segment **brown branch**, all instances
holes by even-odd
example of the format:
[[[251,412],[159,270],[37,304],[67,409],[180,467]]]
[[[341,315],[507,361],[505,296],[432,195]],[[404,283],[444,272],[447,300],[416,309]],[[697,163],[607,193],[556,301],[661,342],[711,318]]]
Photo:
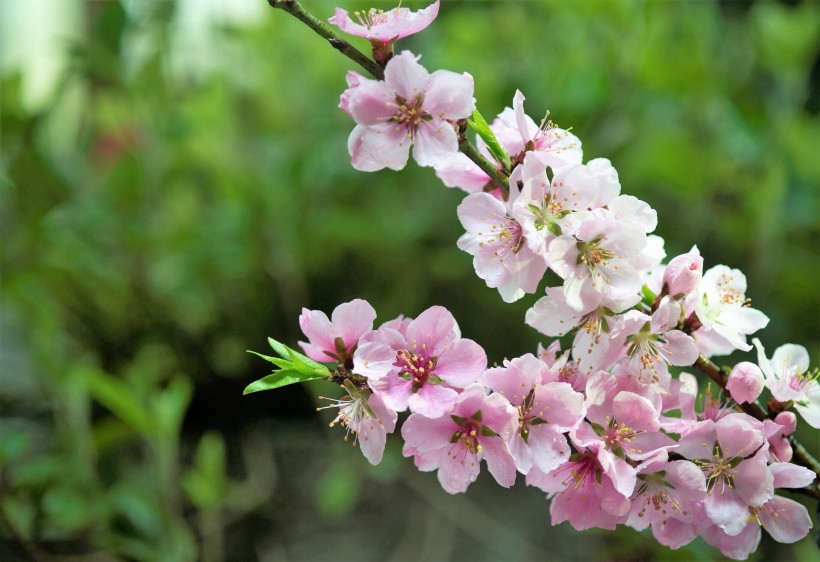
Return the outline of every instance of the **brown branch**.
[[[789,440],[793,450],[793,456],[792,461],[813,471],[817,476],[812,484],[805,488],[791,490],[792,492],[802,494],[820,500],[820,463],[792,435]],[[731,396],[726,389],[728,374],[704,356],[700,354],[693,367],[704,373],[717,383],[724,394]],[[751,403],[738,404],[739,408],[747,414],[761,421],[771,418],[760,404],[756,401]]]

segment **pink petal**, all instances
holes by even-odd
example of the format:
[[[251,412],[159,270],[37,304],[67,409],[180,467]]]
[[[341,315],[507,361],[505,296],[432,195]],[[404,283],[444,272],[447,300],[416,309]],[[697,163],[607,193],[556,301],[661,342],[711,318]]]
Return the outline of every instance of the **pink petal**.
[[[764,387],[764,379],[763,374],[758,366],[750,362],[741,362],[734,366],[729,375],[726,387],[735,401],[740,404],[754,402],[761,393]]]
[[[388,123],[367,127],[358,124],[353,130],[348,140],[348,148],[354,169],[368,172],[377,171],[386,167],[395,170],[402,170],[408,161],[411,139],[404,128]]]
[[[743,457],[754,453],[764,443],[764,438],[758,426],[761,423],[745,414],[731,414],[717,421],[715,428],[718,442],[726,459],[738,456]]]
[[[481,375],[487,367],[487,358],[483,348],[473,341],[468,339],[459,339],[440,355],[434,373],[454,387],[463,388],[475,382]]]
[[[352,91],[347,99],[347,107],[357,124],[368,126],[381,124],[386,122],[396,114],[395,94],[386,86],[384,82],[372,80],[367,80],[362,82]]]
[[[423,93],[428,79],[430,75],[426,69],[418,63],[419,57],[406,50],[400,54],[393,57],[387,64],[385,71],[385,81],[388,87],[406,100],[410,100]]]
[[[406,443],[417,452],[422,453],[448,446],[450,440],[458,429],[458,425],[448,416],[431,419],[415,413],[410,415],[401,427],[401,434]]]
[[[446,308],[439,306],[432,306],[423,312],[408,325],[406,335],[407,344],[418,346],[411,348],[415,351],[423,346],[431,356],[439,355],[456,340],[460,337],[460,331],[456,322],[452,315]]]
[[[775,495],[773,500],[769,501],[763,508],[758,510],[758,516],[765,529],[777,542],[789,544],[799,541],[807,535],[812,526],[812,519],[804,506],[792,500]]]
[[[393,370],[396,359],[396,351],[387,345],[377,342],[366,342],[358,347],[354,354],[354,373],[367,377],[372,381],[381,379]]]
[[[734,489],[728,487],[717,489],[720,485],[718,482],[704,501],[706,513],[710,520],[724,531],[728,536],[735,536],[741,533],[748,523],[748,506],[738,495]]]
[[[774,463],[769,467],[773,475],[773,484],[775,488],[801,488],[809,486],[817,476],[812,470],[795,464],[785,462],[783,463]]]
[[[452,406],[458,397],[458,393],[454,390],[443,385],[433,385],[428,383],[423,385],[418,391],[407,398],[407,405],[411,412],[417,413],[432,418],[436,418],[445,414]]]
[[[613,414],[616,420],[620,423],[624,423],[632,429],[650,431],[657,431],[660,426],[658,419],[659,413],[648,399],[631,392],[621,391],[616,396],[613,402]]]
[[[573,390],[570,384],[562,382],[551,382],[543,385],[536,387],[533,405],[533,411],[541,418],[561,432],[566,432],[578,425],[583,418],[585,413],[584,398],[582,394]]]
[[[475,108],[474,89],[473,77],[467,73],[460,74],[446,70],[437,70],[430,77],[422,108],[428,113],[436,117],[453,121],[468,118],[473,112]]]
[[[412,382],[403,379],[394,374],[389,374],[376,380],[372,380],[369,384],[375,391],[379,392],[387,407],[398,412],[405,411],[408,407],[408,400],[412,393]]]
[[[694,339],[690,336],[678,330],[672,330],[665,333],[663,337],[667,342],[663,350],[668,359],[670,364],[678,366],[689,366],[694,364],[698,357],[699,351]]]
[[[446,450],[446,454],[441,457],[441,463],[438,472],[438,478],[444,490],[451,494],[461,493],[465,491],[471,483],[475,481],[480,471],[480,465],[477,455],[466,450],[461,443],[456,443],[448,446]]]
[[[379,464],[382,458],[386,442],[386,431],[384,426],[376,418],[368,417],[361,422],[358,434],[358,443],[361,450],[366,459],[373,465]]]
[[[313,345],[318,346],[328,351],[335,352],[334,335],[334,328],[327,316],[324,312],[318,311],[314,311],[303,308],[299,320],[300,327]],[[310,357],[317,361],[329,361],[328,357],[324,356],[324,358]]]
[[[528,443],[531,454],[532,464],[545,473],[555,469],[568,460],[571,451],[566,437],[559,429],[549,424],[540,424],[529,427]]]
[[[348,349],[354,345],[364,333],[371,330],[376,316],[376,312],[372,306],[366,301],[361,299],[355,299],[351,301],[340,305],[333,311],[331,319],[333,325],[339,335],[347,345]]]
[[[671,549],[677,549],[690,543],[698,536],[698,530],[696,525],[683,522],[673,518],[668,518],[661,524],[657,524],[652,526],[653,535],[659,543]]]
[[[516,468],[514,460],[503,440],[498,437],[492,437],[488,438],[479,438],[479,442],[482,447],[482,455],[487,463],[488,469],[495,479],[501,486],[509,488],[515,483],[516,475]]]
[[[445,164],[450,156],[458,151],[458,139],[452,124],[446,121],[435,119],[434,120],[420,122],[414,136],[413,156],[419,166],[432,167]]]
[[[448,187],[459,188],[469,193],[480,192],[491,178],[476,165],[464,154],[458,152],[451,155],[447,162],[436,167],[436,176]]]

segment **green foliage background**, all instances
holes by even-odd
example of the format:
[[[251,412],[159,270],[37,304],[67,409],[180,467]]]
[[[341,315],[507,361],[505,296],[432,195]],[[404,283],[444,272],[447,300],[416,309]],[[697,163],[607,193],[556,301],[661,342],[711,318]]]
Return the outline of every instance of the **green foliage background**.
[[[450,559],[675,560],[721,558],[701,541],[674,553],[633,531],[576,533],[566,525],[550,528],[543,494],[531,488],[499,489],[485,474],[464,496],[448,497],[431,474],[417,473],[392,439],[382,466],[372,469],[314,409],[317,394],[335,392],[318,382],[242,398],[243,386],[268,373],[266,364],[243,350],[265,351],[267,335],[295,346],[301,307],[328,311],[355,296],[370,300],[385,320],[441,303],[453,311],[465,335],[485,345],[492,362],[533,350],[540,338],[521,321],[537,295],[507,306],[472,273],[471,258],[454,247],[461,230],[454,211],[464,194],[442,187],[429,168],[366,174],[351,169],[345,145],[352,121],[336,107],[349,63],[298,22],[264,6],[240,17],[208,17],[210,2],[68,2],[81,21],[78,39],[56,38],[68,61],[44,104],[26,100],[29,67],[2,67],[2,258],[0,398],[0,549],[14,559],[47,553],[99,560]],[[813,2],[634,2],[563,1],[445,2],[433,27],[399,45],[422,54],[425,66],[472,73],[480,111],[488,118],[501,111],[520,87],[533,118],[550,109],[557,124],[573,129],[584,143],[585,158],[609,157],[619,171],[623,190],[655,206],[670,257],[699,245],[708,266],[723,263],[746,271],[754,305],[772,318],[761,337],[769,350],[789,341],[805,345],[818,365],[820,294],[817,287],[818,255],[820,12]],[[813,559],[812,538],[788,547],[764,539],[756,559]],[[817,454],[817,432],[802,427],[800,437]],[[318,15],[331,16],[331,3],[305,1]],[[15,42],[35,30],[11,26]],[[351,10],[370,7],[339,1]]]

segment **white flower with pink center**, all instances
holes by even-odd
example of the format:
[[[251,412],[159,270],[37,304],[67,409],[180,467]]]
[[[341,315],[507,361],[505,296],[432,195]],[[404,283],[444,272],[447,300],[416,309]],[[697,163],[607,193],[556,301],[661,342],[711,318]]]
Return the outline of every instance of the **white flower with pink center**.
[[[643,231],[620,224],[611,212],[601,209],[589,212],[574,236],[561,236],[550,244],[548,264],[564,281],[564,292],[568,306],[580,311],[585,306],[581,296],[587,286],[604,296],[613,299],[628,299],[641,290],[641,276],[629,261],[641,253],[648,239]]]
[[[533,466],[547,473],[568,459],[570,450],[565,433],[582,421],[585,412],[583,395],[574,391],[569,384],[562,382],[545,382],[553,376],[550,368],[531,353],[521,357],[504,361],[504,367],[488,369],[484,376],[485,383],[494,391],[505,396],[516,409],[518,416],[518,428],[509,443],[518,471],[526,475]]]
[[[374,8],[364,11],[355,11],[353,20],[345,9],[336,7],[334,16],[327,20],[347,33],[368,39],[372,42],[388,43],[408,36],[423,30],[437,17],[441,0],[436,0],[433,4],[421,10],[413,11],[408,8],[399,6],[386,11]]]
[[[384,81],[370,80],[360,76],[354,81],[354,85],[342,94],[341,104],[357,123],[348,140],[348,146],[354,168],[363,171],[376,171],[386,167],[396,170],[403,169],[407,162],[411,145],[415,159],[420,166],[433,166],[445,163],[450,155],[458,151],[457,133],[452,122],[470,117],[475,107],[473,78],[468,74],[461,75],[447,70],[439,70],[431,74],[418,63],[418,58],[408,50],[390,59],[386,66]]]
[[[705,272],[701,281],[695,305],[697,316],[704,329],[713,331],[737,349],[748,351],[753,347],[746,342],[746,335],[751,334],[765,327],[770,319],[760,311],[749,307],[750,300],[745,297],[747,285],[745,275],[737,269],[731,269],[723,265],[718,265]]]
[[[516,476],[515,463],[506,443],[515,432],[518,418],[514,409],[501,394],[486,395],[482,384],[474,384],[463,390],[447,415],[432,419],[416,413],[412,414],[403,425],[401,432],[405,441],[404,456],[415,456],[417,466],[422,470],[438,470],[438,478],[445,491],[452,494],[464,492],[477,477],[480,470],[480,461],[484,458],[490,472],[499,484],[505,487],[513,486]]]
[[[764,384],[771,392],[773,397],[780,402],[794,402],[794,407],[811,427],[820,429],[820,371],[809,371],[809,355],[805,347],[793,344],[786,344],[777,348],[770,360],[766,357],[764,348],[756,337],[753,341],[758,351],[758,363],[764,375]]]
[[[668,365],[690,366],[698,359],[699,351],[692,337],[675,328],[680,316],[680,304],[669,297],[664,297],[656,311],[651,316],[636,310],[630,310],[620,317],[618,326],[613,336],[619,343],[626,346],[627,363],[636,373],[639,379],[648,383],[659,383],[665,388],[669,386],[670,379]]]
[[[474,193],[467,196],[457,209],[458,217],[467,232],[458,239],[458,247],[474,256],[473,264],[477,274],[486,282],[488,287],[497,288],[505,302],[514,302],[527,293],[534,293],[546,270],[546,263],[527,246],[521,225],[512,215],[512,208],[519,194],[512,185],[508,202],[501,201],[487,193]]]
[[[379,393],[388,407],[397,411],[410,410],[433,418],[444,415],[458,398],[458,391],[476,381],[486,368],[487,360],[484,350],[472,340],[461,338],[459,329],[451,313],[442,307],[434,306],[423,312],[406,326],[405,334],[386,327],[370,332],[362,338],[354,356],[354,372],[367,377],[369,386]]]
[[[549,119],[549,111],[539,126],[528,116],[524,113],[523,102],[527,98],[517,89],[513,99],[513,115],[502,113],[499,118],[508,122],[514,117],[516,127],[521,136],[523,150],[532,153],[541,163],[544,167],[548,166],[556,168],[570,164],[580,163],[582,159],[581,141],[573,134],[557,127]]]

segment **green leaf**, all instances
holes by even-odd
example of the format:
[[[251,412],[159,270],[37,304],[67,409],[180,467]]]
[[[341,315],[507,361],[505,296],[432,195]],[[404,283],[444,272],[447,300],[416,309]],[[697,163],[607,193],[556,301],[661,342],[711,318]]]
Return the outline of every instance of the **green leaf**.
[[[302,363],[311,367],[312,369],[330,373],[329,369],[323,364],[313,360],[306,356],[288,347],[272,338],[268,338],[268,341],[272,348],[282,357],[286,359],[289,359],[295,363],[297,358]]]
[[[493,436],[497,436],[498,434],[488,427],[486,426],[482,426],[480,432],[482,436],[493,437]]]
[[[325,379],[325,376],[313,375],[307,376],[300,372],[295,370],[287,370],[283,369],[256,381],[248,385],[243,391],[243,395],[268,390],[279,388],[285,386],[310,380]]]
[[[455,415],[450,415],[454,422],[455,422],[459,425],[466,425],[467,421],[467,419],[463,417]]]
[[[651,291],[647,285],[643,285],[642,288],[643,301],[646,305],[651,306],[656,299],[656,295]]]
[[[482,414],[481,410],[477,410],[471,417],[470,419],[477,422],[481,422],[482,420]]]
[[[548,228],[549,232],[556,236],[561,236],[562,234],[562,230],[560,226],[556,223],[550,221],[547,225],[547,230]]]
[[[435,375],[431,375],[427,378],[427,382],[432,385],[435,385],[442,384],[443,380],[439,377]]]
[[[502,147],[492,131],[486,121],[476,108],[468,122],[470,126],[485,142],[491,154],[496,161],[504,166],[507,171],[511,168],[511,163],[509,155]]]

